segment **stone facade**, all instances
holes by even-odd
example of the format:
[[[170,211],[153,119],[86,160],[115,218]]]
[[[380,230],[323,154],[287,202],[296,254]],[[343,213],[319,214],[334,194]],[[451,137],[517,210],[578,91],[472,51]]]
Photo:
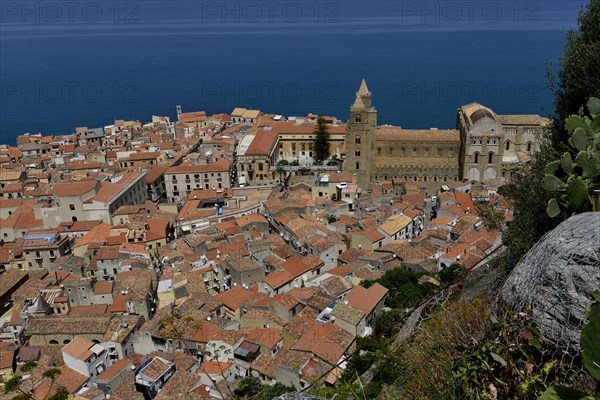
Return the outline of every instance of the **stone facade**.
[[[545,134],[551,123],[549,119],[540,117],[536,115],[497,115],[493,110],[476,103],[472,103],[461,107],[458,111],[457,122],[464,148],[463,159],[463,177],[472,180],[480,181],[501,178],[510,178],[511,169],[516,163],[528,161],[533,153],[539,150],[541,137]]]
[[[372,95],[363,79],[350,110],[350,116],[346,129],[346,147],[345,170],[358,176],[360,186],[365,187],[371,181],[385,181],[395,179],[422,183],[430,189],[435,189],[446,182],[454,182],[466,178],[479,181],[510,177],[510,169],[516,163],[528,161],[532,153],[539,149],[540,138],[550,124],[550,120],[534,115],[498,115],[488,108],[475,103],[464,106],[458,110],[457,130],[439,130],[435,128],[420,130],[409,130],[394,126],[377,126],[377,112],[372,103]]]

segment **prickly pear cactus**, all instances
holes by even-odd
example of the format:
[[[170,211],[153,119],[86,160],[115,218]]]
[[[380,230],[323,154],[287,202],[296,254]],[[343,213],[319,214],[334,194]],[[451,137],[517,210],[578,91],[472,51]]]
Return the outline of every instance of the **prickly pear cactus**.
[[[574,115],[566,119],[565,127],[571,136],[569,142],[572,152],[566,151],[559,160],[552,161],[546,165],[545,176],[542,181],[542,186],[545,190],[555,193],[554,197],[548,201],[547,212],[550,217],[556,217],[564,210],[571,214],[581,213],[587,211],[600,211],[600,99],[591,97],[587,104],[587,108],[592,118],[586,116]],[[571,154],[577,152],[574,160]]]

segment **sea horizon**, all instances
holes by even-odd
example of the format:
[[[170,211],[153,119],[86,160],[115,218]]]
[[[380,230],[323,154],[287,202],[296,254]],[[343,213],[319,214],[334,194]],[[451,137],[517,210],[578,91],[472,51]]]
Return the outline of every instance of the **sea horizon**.
[[[10,2],[3,5],[0,33],[1,99],[0,142],[14,144],[16,136],[26,133],[63,134],[74,132],[76,126],[99,127],[112,124],[113,119],[149,121],[152,115],[175,117],[175,107],[180,104],[184,111],[229,112],[239,106],[292,117],[311,113],[331,115],[345,121],[361,78],[368,80],[380,123],[412,128],[454,128],[457,108],[474,100],[504,114],[553,114],[553,95],[546,86],[545,61],[557,70],[567,30],[576,27],[576,16],[582,2],[482,2],[469,8],[462,2],[403,2],[377,1],[364,8],[361,2],[291,2],[277,3],[227,2],[229,8],[221,9],[223,3],[180,0],[170,3],[117,1],[113,3],[82,2],[82,10],[67,10],[61,2]],[[59,5],[52,15],[51,4]],[[28,10],[23,3],[33,3]]]

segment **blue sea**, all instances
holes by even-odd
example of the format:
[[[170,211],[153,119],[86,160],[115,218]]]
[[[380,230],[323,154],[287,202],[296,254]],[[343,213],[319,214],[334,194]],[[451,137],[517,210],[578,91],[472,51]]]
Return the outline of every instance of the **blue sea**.
[[[546,84],[545,63],[550,62],[556,71],[565,41],[565,31],[576,28],[577,15],[585,0],[499,1],[342,0],[304,1],[102,0],[14,1],[0,0],[0,142],[13,143],[16,136],[23,133],[63,134],[73,132],[76,126],[96,127],[111,124],[114,119],[150,120],[152,115],[175,116],[175,105],[181,105],[184,111],[229,112],[235,107],[255,108],[288,116],[312,113],[336,116],[345,121],[362,77],[367,81],[380,122],[410,128],[453,128],[459,106],[476,100],[500,113],[533,113],[548,116],[553,110],[553,97]]]

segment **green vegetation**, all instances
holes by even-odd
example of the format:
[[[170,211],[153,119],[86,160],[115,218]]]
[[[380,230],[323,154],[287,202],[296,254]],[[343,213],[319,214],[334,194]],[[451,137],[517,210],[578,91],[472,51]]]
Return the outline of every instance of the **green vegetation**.
[[[384,275],[375,281],[364,281],[361,285],[368,288],[376,282],[389,289],[389,294],[385,304],[391,308],[405,308],[412,307],[429,294],[435,288],[431,285],[426,283],[419,283],[419,278],[424,275],[402,270],[399,267],[391,270],[386,271]]]
[[[276,168],[276,172],[279,178],[279,181],[282,182],[283,182],[283,177],[285,173],[285,169],[280,165],[279,164]]]
[[[328,223],[333,223],[339,220],[334,214],[330,214],[326,216]]]
[[[455,263],[446,268],[443,268],[439,273],[439,278],[441,282],[445,284],[451,282],[456,278],[462,267],[459,263]]]
[[[13,395],[10,400],[32,400],[40,397],[33,394],[29,387],[34,388],[43,380],[50,380],[50,385],[48,391],[42,399],[45,400],[66,400],[69,398],[69,394],[65,387],[57,385],[55,381],[61,373],[61,368],[49,368],[42,373],[41,380],[35,384],[24,386],[20,375],[15,375],[4,383],[4,394],[9,395]],[[26,363],[26,368],[28,370],[23,372],[30,372],[35,368],[35,364]]]
[[[504,211],[496,207],[492,204],[488,202],[476,202],[476,209],[478,214],[482,219],[486,226],[491,230],[499,230],[502,226],[505,220]]]
[[[592,294],[596,301],[591,307],[589,313],[589,322],[583,327],[581,337],[581,353],[583,364],[588,372],[596,382],[595,395],[590,395],[580,390],[573,388],[561,386],[554,386],[547,389],[538,400],[596,400],[600,399],[600,306],[600,292],[596,291]]]
[[[487,399],[536,399],[544,393],[541,400],[600,400],[600,339],[600,306],[596,303],[590,312],[590,321],[582,331],[582,361],[595,382],[590,381],[579,367],[579,360],[569,360],[561,351],[544,342],[527,312],[517,313],[499,303],[497,293],[504,281],[505,275],[543,235],[574,213],[600,209],[596,190],[600,190],[600,117],[600,43],[600,0],[589,0],[589,5],[580,13],[577,30],[568,33],[555,93],[554,125],[540,143],[540,150],[529,163],[517,165],[511,172],[511,181],[500,189],[500,194],[513,203],[514,219],[503,233],[503,240],[508,249],[508,254],[496,276],[488,274],[471,288],[467,277],[461,280],[461,267],[455,264],[439,272],[439,279],[444,284],[453,283],[454,294],[440,305],[426,311],[425,320],[409,340],[399,343],[394,340],[398,325],[406,315],[404,309],[413,307],[430,294],[434,288],[418,283],[419,275],[399,270],[388,271],[377,282],[391,290],[387,304],[393,310],[380,314],[373,323],[373,337],[357,338],[357,350],[348,362],[348,368],[334,388],[317,384],[310,392],[330,399],[335,394],[337,399]],[[492,204],[478,206],[478,212],[490,229],[500,229],[505,217]],[[551,383],[567,385],[546,390]],[[366,288],[374,282],[363,282]]]
[[[581,104],[587,104],[591,97],[600,97],[600,21],[600,0],[590,0],[588,6],[580,12],[578,23],[578,30],[567,32],[567,46],[565,46],[558,77],[557,88],[549,73],[549,80],[556,97],[554,116],[554,124],[549,136],[542,141],[540,150],[529,164],[516,167],[512,172],[511,182],[499,189],[501,194],[514,202],[514,219],[503,235],[504,244],[509,248],[507,262],[513,265],[546,233],[570,216],[569,212],[574,211],[569,207],[557,208],[554,203],[548,208],[553,218],[547,214],[547,207],[554,194],[545,190],[541,183],[546,174],[546,165],[560,159],[565,150],[571,153],[572,158],[576,159],[576,146],[569,146],[570,132],[565,123],[569,116],[580,114]],[[580,194],[582,187],[581,182],[575,180],[571,189]],[[575,202],[573,206],[582,210],[587,208],[585,198],[581,205]],[[578,194],[571,197],[580,198]]]
[[[566,119],[565,126],[570,135],[568,148],[558,160],[550,162],[546,165],[545,175],[541,183],[543,188],[554,195],[548,202],[547,213],[552,218],[559,216],[563,211],[569,215],[589,211],[600,211],[600,199],[597,194],[600,190],[600,98],[590,98],[587,107],[592,119],[584,115],[573,115]],[[570,155],[577,152],[574,160]]]
[[[249,399],[256,400],[270,400],[285,393],[295,391],[295,388],[278,383],[274,385],[265,385],[261,384],[258,378],[253,377],[249,378],[244,378],[239,382],[232,398],[235,400]]]
[[[558,74],[558,87],[554,87],[554,82],[550,82],[555,95],[555,113],[554,117],[555,127],[553,134],[553,146],[562,153],[562,148],[568,141],[568,132],[562,124],[569,116],[577,114],[582,104],[586,104],[587,100],[593,96],[600,97],[600,37],[600,0],[590,0],[588,6],[580,12],[578,23],[578,29],[567,32],[567,44],[564,48],[563,57],[561,61],[561,68]]]
[[[377,282],[390,290],[386,304],[392,310],[385,311],[375,317],[372,323],[373,331],[371,336],[357,338],[357,346],[353,355],[349,358],[346,370],[333,389],[322,385],[317,385],[309,392],[313,394],[328,398],[336,394],[338,399],[367,399],[376,398],[384,388],[393,384],[405,373],[407,363],[402,362],[398,353],[390,350],[393,345],[395,336],[398,331],[398,324],[406,314],[405,308],[414,307],[432,291],[434,287],[429,284],[418,283],[419,279],[422,275],[396,268],[388,271],[380,278],[375,281],[365,281],[361,284],[367,288]],[[369,382],[363,385],[359,377],[369,370],[373,375]]]
[[[314,141],[315,156],[314,158],[316,162],[321,162],[329,157],[329,136],[328,127],[323,118],[319,117],[317,121],[317,126],[315,127],[314,134],[316,135]]]

